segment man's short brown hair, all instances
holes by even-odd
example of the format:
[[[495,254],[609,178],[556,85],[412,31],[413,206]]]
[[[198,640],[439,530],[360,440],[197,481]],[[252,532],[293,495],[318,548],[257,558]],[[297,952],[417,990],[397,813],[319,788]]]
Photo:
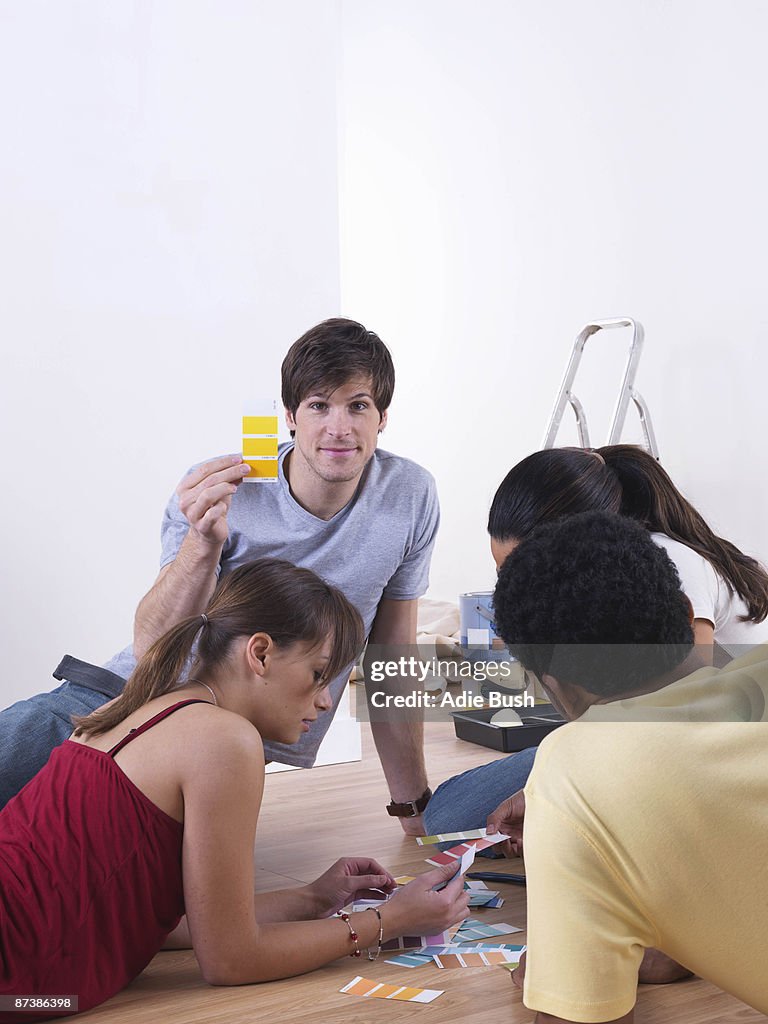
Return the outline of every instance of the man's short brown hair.
[[[332,318],[324,321],[309,330],[291,346],[282,364],[282,399],[284,407],[294,416],[299,405],[308,396],[314,394],[329,394],[354,378],[366,378],[371,380],[371,397],[381,416],[390,405],[394,388],[395,374],[391,355],[379,336],[359,323],[345,318]]]

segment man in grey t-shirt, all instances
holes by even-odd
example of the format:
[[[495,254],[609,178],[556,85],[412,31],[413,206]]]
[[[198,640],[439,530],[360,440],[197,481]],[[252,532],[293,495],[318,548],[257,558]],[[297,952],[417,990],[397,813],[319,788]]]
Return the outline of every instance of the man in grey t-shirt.
[[[282,366],[282,395],[293,443],[280,446],[278,483],[241,484],[250,469],[240,456],[226,456],[201,464],[184,477],[167,507],[163,521],[161,568],[155,584],[141,601],[136,614],[133,644],[100,669],[66,658],[56,675],[66,682],[54,692],[35,696],[0,713],[0,807],[45,763],[52,748],[71,733],[70,714],[86,714],[117,694],[139,658],[157,638],[182,619],[203,612],[220,574],[261,556],[280,557],[310,569],[341,589],[360,612],[370,641],[377,644],[415,644],[417,599],[427,590],[429,563],[440,518],[433,477],[413,462],[377,449],[377,436],[384,428],[395,382],[391,356],[379,337],[353,321],[333,318],[310,330],[291,347]],[[372,729],[392,798],[391,809],[409,835],[422,833],[421,813],[429,797],[423,754],[423,737],[417,721],[373,723]],[[323,715],[297,745],[265,744],[267,758],[304,767],[311,766],[333,715]],[[346,682],[346,674],[331,683],[335,711]]]

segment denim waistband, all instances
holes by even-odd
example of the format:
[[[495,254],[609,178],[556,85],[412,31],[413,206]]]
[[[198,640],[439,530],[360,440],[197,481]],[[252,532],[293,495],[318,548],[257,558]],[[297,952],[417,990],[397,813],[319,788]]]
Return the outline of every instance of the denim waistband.
[[[107,669],[84,662],[69,655],[65,655],[53,673],[55,679],[69,682],[84,686],[111,698],[119,696],[125,686],[126,680]]]

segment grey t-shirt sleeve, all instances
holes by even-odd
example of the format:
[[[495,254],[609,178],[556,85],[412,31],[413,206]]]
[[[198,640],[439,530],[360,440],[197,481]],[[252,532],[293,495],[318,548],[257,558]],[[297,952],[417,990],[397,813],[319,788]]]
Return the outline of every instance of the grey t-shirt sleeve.
[[[440,512],[436,486],[433,478],[426,473],[427,479],[424,497],[420,505],[420,515],[414,526],[413,539],[399,567],[391,577],[383,591],[382,597],[395,600],[411,600],[422,596],[429,587],[429,571],[432,554],[440,521]]]

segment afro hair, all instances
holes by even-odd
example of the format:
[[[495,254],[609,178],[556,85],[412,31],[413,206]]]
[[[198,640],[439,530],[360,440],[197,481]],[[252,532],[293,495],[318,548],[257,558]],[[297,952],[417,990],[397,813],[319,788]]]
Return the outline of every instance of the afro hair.
[[[681,664],[693,645],[690,605],[681,588],[677,570],[665,551],[654,543],[646,529],[625,517],[610,512],[586,512],[536,528],[507,558],[499,573],[494,599],[496,628],[513,655],[540,677],[546,673],[565,683],[576,684],[591,693],[613,697],[633,691]]]

